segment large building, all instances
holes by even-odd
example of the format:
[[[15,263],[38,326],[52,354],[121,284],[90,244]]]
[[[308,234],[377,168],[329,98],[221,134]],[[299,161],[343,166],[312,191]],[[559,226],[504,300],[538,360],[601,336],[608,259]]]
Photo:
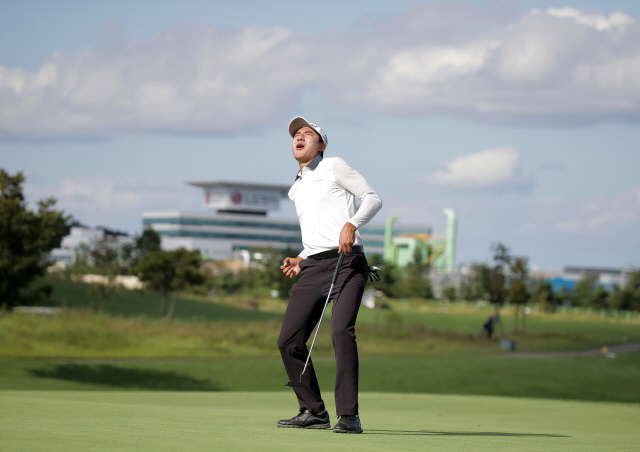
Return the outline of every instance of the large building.
[[[204,189],[204,208],[215,209],[217,213],[188,213],[176,211],[166,212],[144,212],[143,217],[143,225],[154,229],[161,237],[163,249],[175,249],[181,247],[200,250],[204,256],[215,260],[230,259],[237,251],[258,248],[272,247],[279,249],[290,248],[299,252],[302,248],[301,234],[298,219],[269,217],[267,213],[279,210],[281,200],[287,197],[288,186],[214,181],[210,182],[190,182],[189,184]],[[361,230],[366,255],[383,254],[385,245],[385,223],[366,224]],[[427,225],[401,225],[394,225],[393,234],[431,234],[431,228]]]
[[[599,285],[608,290],[613,290],[614,286],[624,288],[627,282],[629,269],[621,268],[582,267],[565,266],[562,275],[554,275],[554,277],[549,278],[554,292],[558,292],[563,289],[570,292],[574,289],[576,283],[581,280],[586,276],[590,276],[594,278],[595,284]]]
[[[102,227],[91,228],[79,224],[71,227],[68,235],[63,238],[59,248],[53,249],[49,255],[49,259],[54,262],[60,267],[67,267],[73,265],[79,252],[81,252],[83,246],[91,247],[96,245],[98,242],[110,238],[109,245],[116,249],[121,249],[125,244],[134,246],[135,238],[119,231],[115,231]]]

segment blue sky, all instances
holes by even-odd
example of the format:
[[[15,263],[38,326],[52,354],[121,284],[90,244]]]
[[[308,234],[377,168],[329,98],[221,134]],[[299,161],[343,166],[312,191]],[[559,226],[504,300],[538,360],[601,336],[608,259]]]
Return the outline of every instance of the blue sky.
[[[359,170],[382,196],[385,205],[374,222],[382,222],[389,215],[399,215],[402,222],[431,224],[436,234],[446,231],[442,209],[452,207],[459,213],[457,263],[490,260],[490,244],[500,241],[541,269],[560,270],[566,265],[640,267],[640,1],[321,1],[0,1],[0,6],[0,167],[28,175],[25,190],[30,201],[54,195],[60,207],[82,222],[140,233],[142,212],[162,210],[202,211],[202,193],[183,182],[191,180],[231,180],[289,184],[297,170],[286,129],[289,119],[300,114],[321,125],[329,136],[328,154],[342,157]],[[294,216],[294,209],[286,203],[279,215]]]

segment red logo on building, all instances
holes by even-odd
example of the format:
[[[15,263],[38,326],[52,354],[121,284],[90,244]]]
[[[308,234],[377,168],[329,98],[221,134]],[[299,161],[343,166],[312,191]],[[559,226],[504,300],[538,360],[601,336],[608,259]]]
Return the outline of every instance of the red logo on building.
[[[241,192],[234,192],[231,196],[231,201],[235,204],[241,204],[242,202],[242,196]]]

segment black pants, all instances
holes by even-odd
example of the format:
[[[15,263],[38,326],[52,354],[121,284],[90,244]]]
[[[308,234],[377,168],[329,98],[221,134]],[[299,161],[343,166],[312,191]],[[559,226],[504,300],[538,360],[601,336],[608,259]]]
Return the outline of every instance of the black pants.
[[[358,415],[358,372],[359,368],[355,329],[356,320],[368,273],[368,265],[364,254],[358,253],[345,257],[331,295],[333,302],[331,325],[331,335],[334,348],[337,368],[335,386],[336,415]],[[306,344],[320,318],[329,289],[338,258],[315,260],[309,258],[300,262],[301,271],[298,282],[293,286],[292,293],[283,321],[278,343],[285,368],[290,381],[298,381],[308,355]],[[311,360],[303,376],[304,387],[293,388],[298,398],[301,411],[306,409],[314,413],[319,413],[325,409],[316,375]]]

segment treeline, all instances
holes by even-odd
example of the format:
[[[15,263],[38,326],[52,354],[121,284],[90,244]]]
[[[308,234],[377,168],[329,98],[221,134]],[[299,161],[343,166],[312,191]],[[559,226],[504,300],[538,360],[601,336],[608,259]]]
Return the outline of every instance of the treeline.
[[[627,272],[624,288],[614,284],[610,291],[598,283],[597,275],[585,274],[575,285],[572,291],[564,289],[555,292],[548,279],[531,277],[528,267],[528,258],[523,256],[512,256],[508,248],[502,244],[498,244],[493,247],[494,254],[493,264],[479,263],[473,264],[459,287],[449,287],[442,291],[447,298],[472,301],[483,299],[499,307],[507,302],[522,307],[528,303],[534,303],[549,311],[554,311],[560,306],[589,307],[595,309],[610,309],[640,311],[640,269]]]
[[[291,249],[255,248],[247,250],[247,266],[232,266],[228,262],[204,261],[197,251],[177,250],[164,252],[160,248],[160,237],[149,228],[132,244],[115,248],[109,236],[91,247],[85,246],[78,255],[72,273],[96,273],[104,275],[129,274],[136,275],[152,289],[156,290],[164,297],[185,290],[200,294],[221,295],[270,296],[287,299],[295,279],[286,278],[279,268],[284,257],[297,255],[299,251]],[[450,301],[461,300],[471,301],[484,300],[500,309],[506,302],[515,306],[518,313],[531,302],[550,312],[567,305],[597,309],[640,310],[640,270],[630,271],[624,288],[614,285],[610,291],[599,285],[595,275],[586,275],[577,283],[572,291],[562,290],[556,292],[547,279],[531,277],[527,257],[512,255],[508,247],[500,243],[492,246],[493,264],[474,263],[457,286],[450,285],[442,288],[439,297]],[[382,281],[369,284],[389,298],[403,298],[434,299],[434,293],[430,277],[430,268],[416,256],[414,262],[401,269],[384,263],[379,255],[369,257],[369,264],[381,267]]]
[[[73,266],[64,273],[70,277],[89,273],[101,275],[104,282],[92,284],[89,289],[103,302],[114,292],[116,277],[123,275],[135,275],[150,289],[161,294],[160,314],[171,318],[179,292],[188,291],[205,295],[225,295],[272,296],[287,299],[295,279],[287,278],[279,268],[284,257],[297,255],[299,250],[251,249],[245,266],[203,259],[199,252],[182,249],[168,251],[160,249],[160,237],[150,228],[130,243],[123,243],[110,234],[98,242],[81,247]],[[54,209],[56,201],[52,198],[38,202],[36,211],[29,210],[23,195],[22,185],[25,179],[22,173],[11,175],[0,168],[0,307],[11,308],[15,305],[36,303],[39,297],[50,295],[51,289],[46,285],[32,285],[34,280],[45,275],[51,263],[47,259],[48,252],[59,246],[63,237],[68,233],[72,218]],[[599,309],[640,310],[640,270],[630,271],[624,288],[614,286],[610,291],[597,284],[595,276],[587,275],[570,291],[554,292],[549,281],[531,278],[527,256],[513,256],[505,245],[493,245],[493,263],[474,263],[461,283],[442,288],[440,297],[450,300],[485,300],[500,309],[507,302],[516,306],[516,316],[530,301],[550,310],[568,304]],[[413,298],[432,299],[434,295],[429,268],[417,255],[412,263],[403,268],[385,265],[379,256],[370,256],[370,264],[382,267],[382,281],[373,283],[374,288],[390,298]]]
[[[83,243],[73,265],[64,272],[67,277],[76,279],[83,274],[95,274],[105,277],[101,283],[91,284],[91,292],[103,301],[116,290],[116,281],[118,276],[130,275],[138,277],[147,289],[158,292],[161,297],[160,315],[171,319],[174,311],[179,293],[184,292],[202,295],[239,295],[259,297],[269,296],[287,298],[294,281],[284,275],[279,267],[285,255],[296,255],[297,251],[292,250],[258,249],[246,250],[250,258],[247,267],[239,261],[221,261],[205,260],[197,250],[189,251],[183,248],[172,250],[162,250],[160,246],[161,240],[158,234],[152,229],[145,229],[142,235],[135,238],[133,243],[119,244],[116,238],[108,236],[90,245]]]
[[[170,318],[174,311],[178,293],[184,291],[205,294],[234,294],[240,292],[261,291],[261,296],[267,291],[283,297],[287,297],[293,282],[278,269],[285,253],[294,251],[263,250],[258,261],[253,262],[249,269],[239,269],[221,262],[205,261],[199,251],[189,251],[183,248],[171,251],[161,250],[160,237],[150,228],[130,243],[124,243],[112,234],[106,235],[102,240],[81,246],[73,265],[59,272],[60,276],[87,282],[91,294],[100,299],[100,309],[117,288],[117,278],[125,275],[136,276],[145,283],[145,287],[161,294],[160,314]],[[59,247],[63,237],[69,233],[74,218],[55,209],[55,199],[49,198],[38,202],[36,211],[29,209],[23,193],[24,176],[20,171],[13,176],[0,167],[0,309],[9,309],[21,305],[32,305],[51,295],[51,284],[33,283],[46,275],[52,263],[47,257],[53,249]],[[98,275],[99,279],[81,278],[87,274]]]
[[[614,284],[610,290],[599,284],[597,275],[584,275],[571,291],[564,289],[555,292],[548,279],[532,277],[528,264],[528,257],[513,255],[508,247],[498,242],[490,248],[493,253],[492,263],[475,263],[470,266],[457,285],[450,284],[440,288],[439,299],[446,300],[483,301],[494,306],[498,315],[502,307],[507,303],[515,308],[515,330],[524,329],[525,310],[528,304],[534,304],[547,311],[554,312],[561,306],[587,307],[596,310],[615,310],[640,311],[640,270],[633,270],[627,273],[624,288]],[[433,298],[434,294],[430,280],[430,266],[421,263],[419,254],[412,263],[402,269],[397,268],[392,265],[384,265],[378,255],[369,260],[382,267],[383,280],[373,285],[389,298]]]

